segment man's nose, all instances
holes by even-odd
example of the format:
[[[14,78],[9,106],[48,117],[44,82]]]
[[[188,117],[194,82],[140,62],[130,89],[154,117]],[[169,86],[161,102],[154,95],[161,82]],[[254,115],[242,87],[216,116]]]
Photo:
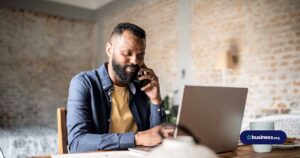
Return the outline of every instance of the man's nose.
[[[140,61],[139,60],[136,56],[132,56],[130,60],[131,63],[135,65],[139,64]]]

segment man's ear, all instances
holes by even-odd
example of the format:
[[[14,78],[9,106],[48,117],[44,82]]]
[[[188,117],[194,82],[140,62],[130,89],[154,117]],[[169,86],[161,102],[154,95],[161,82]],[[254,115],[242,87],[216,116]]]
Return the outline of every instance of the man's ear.
[[[109,58],[111,57],[112,53],[112,46],[110,42],[107,42],[106,45],[106,52]]]

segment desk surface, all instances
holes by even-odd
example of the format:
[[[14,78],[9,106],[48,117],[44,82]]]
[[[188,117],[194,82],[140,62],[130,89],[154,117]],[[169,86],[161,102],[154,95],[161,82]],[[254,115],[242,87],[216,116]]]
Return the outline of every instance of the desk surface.
[[[272,152],[266,153],[258,153],[254,152],[252,146],[250,145],[246,145],[248,146],[241,146],[239,147],[235,150],[231,152],[222,153],[217,155],[221,158],[269,158],[273,157],[292,158],[300,157],[300,148],[298,147],[299,148],[281,149],[273,149]]]
[[[291,158],[300,157],[300,148],[282,149],[273,149],[272,152],[268,153],[255,153],[252,148],[252,147],[248,145],[249,146],[241,146],[237,148],[237,149],[233,151],[220,154],[217,155],[221,158],[265,158],[278,157]],[[36,156],[31,158],[51,158],[50,154],[46,156]],[[63,157],[69,157],[70,155],[69,156],[65,155],[60,156]],[[73,155],[77,155],[73,157],[78,157],[78,155],[75,154]],[[125,151],[119,151],[122,152],[127,152]],[[118,155],[118,154],[119,153],[115,154]],[[94,153],[96,153],[95,151]],[[90,154],[92,154],[91,152]]]

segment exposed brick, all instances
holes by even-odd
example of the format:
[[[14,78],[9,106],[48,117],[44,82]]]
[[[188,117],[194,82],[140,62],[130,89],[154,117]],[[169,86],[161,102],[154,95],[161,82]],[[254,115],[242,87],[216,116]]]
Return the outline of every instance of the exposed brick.
[[[293,84],[295,86],[300,86],[300,81],[294,81]]]
[[[211,84],[222,85],[220,80],[213,76],[213,72],[210,68],[214,67],[215,62],[212,51],[225,52],[232,49],[232,45],[238,50],[239,58],[239,74],[227,74],[227,78],[238,78],[235,80],[228,80],[227,85],[243,86],[248,87],[249,91],[246,108],[251,110],[245,112],[244,124],[246,123],[250,116],[255,117],[261,115],[256,111],[264,106],[272,106],[267,101],[290,101],[299,99],[300,94],[294,92],[292,86],[299,86],[295,80],[299,79],[300,65],[299,61],[300,54],[299,37],[300,37],[298,20],[300,16],[299,8],[295,7],[290,1],[272,0],[274,1],[245,1],[235,0],[231,1],[205,0],[200,1],[193,0],[192,13],[192,42],[191,40],[193,54],[198,54],[198,57],[193,58],[193,70],[196,70],[193,77],[196,83],[201,74],[201,82],[211,81]],[[239,27],[239,34],[235,34],[234,28]],[[225,30],[221,28],[229,24],[232,26]],[[225,39],[232,39],[228,42],[218,42]],[[208,60],[213,60],[214,63],[206,64]],[[231,19],[242,19],[238,21],[232,22]],[[197,50],[212,50],[211,52],[199,51]],[[223,45],[222,50],[218,47],[221,43]],[[294,1],[299,7],[300,2]],[[199,57],[203,55],[207,60]],[[298,8],[296,9],[285,9],[283,8]],[[291,111],[295,110],[292,107]],[[248,107],[255,106],[252,108]]]
[[[287,89],[286,88],[282,90],[281,93],[287,93]]]
[[[287,75],[283,74],[285,75],[280,75],[279,78],[280,80],[284,80],[287,79]]]
[[[31,124],[52,125],[56,124],[56,108],[66,104],[70,79],[78,72],[94,68],[93,62],[96,49],[96,29],[94,22],[90,22],[80,21],[28,11],[15,9],[8,9],[0,8],[0,50],[1,54],[0,63],[0,89],[2,93],[0,95],[0,117],[0,126],[14,126]]]
[[[290,54],[286,54],[288,55],[285,55],[281,58],[284,59],[290,59],[294,57]]]
[[[281,66],[285,66],[289,64],[289,62],[285,61],[286,62],[281,62]]]
[[[297,60],[292,63],[295,65],[300,65],[300,60]]]

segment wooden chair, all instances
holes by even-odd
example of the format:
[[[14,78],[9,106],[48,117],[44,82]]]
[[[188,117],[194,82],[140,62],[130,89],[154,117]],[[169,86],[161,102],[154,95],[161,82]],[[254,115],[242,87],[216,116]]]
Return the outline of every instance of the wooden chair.
[[[57,108],[57,121],[58,137],[58,154],[64,154],[68,153],[68,151],[67,144],[68,146],[67,137],[67,133],[66,122],[66,118],[67,110],[64,108]]]

